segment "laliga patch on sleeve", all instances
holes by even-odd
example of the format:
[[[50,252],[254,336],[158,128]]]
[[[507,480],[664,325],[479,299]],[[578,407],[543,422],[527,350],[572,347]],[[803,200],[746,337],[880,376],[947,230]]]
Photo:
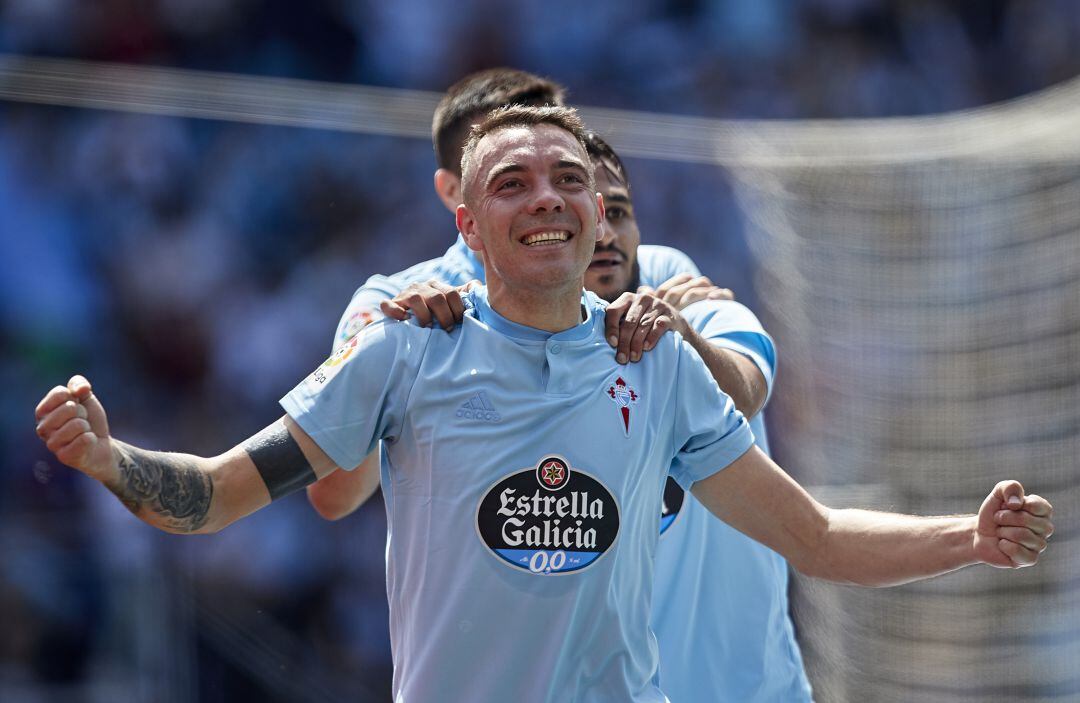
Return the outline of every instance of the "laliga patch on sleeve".
[[[566,459],[558,455],[546,455],[534,467],[517,471],[496,482],[486,493],[478,506],[476,527],[480,539],[492,554],[509,567],[529,573],[544,575],[563,574],[580,571],[596,563],[613,545],[618,535],[620,521],[618,504],[613,495],[598,479],[569,465]]]
[[[306,379],[306,384],[311,392],[319,392],[333,377],[337,375],[347,362],[356,356],[356,350],[360,338],[354,337],[341,346],[341,347]]]
[[[339,337],[339,342],[345,342],[355,337],[364,328],[374,322],[384,317],[380,311],[375,310],[368,308],[361,308],[352,312],[348,319],[342,327]]]

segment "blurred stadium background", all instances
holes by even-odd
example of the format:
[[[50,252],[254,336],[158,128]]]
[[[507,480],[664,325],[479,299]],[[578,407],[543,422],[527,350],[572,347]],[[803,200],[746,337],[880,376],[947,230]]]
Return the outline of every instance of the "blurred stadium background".
[[[977,568],[906,588],[869,591],[796,580],[794,606],[807,664],[820,701],[1080,701],[1080,551],[1075,537],[1080,426],[1080,82],[1080,1],[624,0],[618,3],[338,2],[0,0],[0,648],[0,701],[387,701],[390,669],[382,561],[384,525],[378,500],[339,524],[324,523],[296,495],[213,537],[173,538],[136,523],[108,493],[50,460],[33,433],[32,408],[43,391],[77,369],[93,379],[117,435],[148,446],[217,453],[278,417],[277,398],[328,353],[336,318],[360,281],[442,253],[455,232],[431,190],[430,113],[439,92],[469,70],[509,64],[556,78],[628,159],[644,241],[678,246],[761,315],[779,344],[781,371],[768,414],[778,459],[826,502],[934,514],[971,511],[996,479],[1016,476],[1056,503],[1058,533],[1044,564],[1017,574]]]

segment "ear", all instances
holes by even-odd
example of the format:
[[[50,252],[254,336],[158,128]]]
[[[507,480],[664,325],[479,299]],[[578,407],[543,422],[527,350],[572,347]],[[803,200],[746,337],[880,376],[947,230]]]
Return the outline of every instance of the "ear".
[[[455,213],[458,206],[462,202],[461,191],[461,181],[458,175],[444,168],[439,168],[434,175],[434,185],[436,193],[445,206],[450,212]]]
[[[477,232],[477,223],[475,218],[467,206],[463,204],[459,204],[455,210],[457,229],[462,235],[468,247],[473,250],[479,252],[483,250],[483,243]]]
[[[597,217],[596,238],[598,241],[604,237],[604,226],[606,214],[602,193],[598,192],[596,193],[597,203]]]

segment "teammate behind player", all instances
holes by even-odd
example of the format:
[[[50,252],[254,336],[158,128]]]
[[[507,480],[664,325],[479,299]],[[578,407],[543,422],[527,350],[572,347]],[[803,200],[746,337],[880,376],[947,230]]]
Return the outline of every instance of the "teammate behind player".
[[[675,481],[669,478],[661,521],[662,534],[657,549],[651,625],[660,647],[660,686],[674,703],[804,703],[812,699],[788,607],[788,565],[780,555],[714,518],[694,496],[685,494]],[[659,312],[671,320],[671,326],[701,355],[714,379],[749,420],[757,448],[770,452],[761,412],[771,390],[776,358],[773,342],[751,310],[707,286],[708,281],[685,274],[661,284],[650,295],[627,295],[641,284],[656,286],[637,264],[640,238],[627,170],[615,151],[600,137],[591,133],[588,144],[606,214],[606,226],[585,276],[585,287],[626,310],[625,318],[632,320]],[[609,335],[621,335],[622,352],[636,359],[651,346],[641,332],[627,340],[628,324],[616,329],[611,316]]]

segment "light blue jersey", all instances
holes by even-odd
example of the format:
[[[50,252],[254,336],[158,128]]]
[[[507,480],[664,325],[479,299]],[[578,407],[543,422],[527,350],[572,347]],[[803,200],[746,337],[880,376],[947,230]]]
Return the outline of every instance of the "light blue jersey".
[[[604,304],[589,293],[582,298],[586,321],[557,335],[517,325],[494,313],[482,288],[467,295],[467,318],[451,332],[385,321],[368,327],[282,400],[283,407],[340,467],[355,466],[383,439],[389,541],[387,573],[397,703],[441,701],[592,702],[665,701],[655,684],[658,654],[648,621],[659,513],[668,470],[685,487],[727,466],[754,443],[747,423],[716,385],[699,356],[677,335],[666,335],[645,360],[630,366],[618,366],[604,337]]]
[[[484,271],[482,262],[459,234],[456,241],[441,257],[422,262],[402,271],[389,276],[377,275],[371,276],[353,295],[339,322],[334,341],[334,349],[355,335],[367,325],[384,317],[380,309],[381,302],[393,298],[410,284],[425,282],[433,279],[452,286],[462,285],[472,280],[484,281]]]
[[[335,334],[334,349],[360,331],[365,326],[383,317],[379,303],[394,297],[410,284],[425,282],[433,279],[452,286],[462,285],[472,280],[485,281],[482,262],[459,234],[457,240],[442,257],[426,261],[389,276],[374,275],[356,290],[340,320]],[[691,259],[678,250],[663,246],[641,245],[638,250],[641,283],[655,287],[679,273],[699,274]]]
[[[670,485],[666,493],[661,539],[658,547],[652,621],[661,651],[661,686],[673,703],[796,703],[812,700],[788,607],[788,565],[781,556],[716,519],[692,496]],[[775,346],[751,311],[735,301],[701,301],[682,310],[688,322],[711,343],[744,354],[759,367],[771,393],[775,363]],[[769,452],[761,413],[749,421],[759,447]]]

